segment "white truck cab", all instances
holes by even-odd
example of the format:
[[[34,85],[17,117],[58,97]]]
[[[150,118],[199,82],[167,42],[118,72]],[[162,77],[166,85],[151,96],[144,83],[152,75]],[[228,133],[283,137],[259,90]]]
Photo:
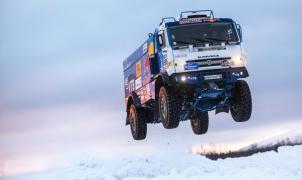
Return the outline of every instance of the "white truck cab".
[[[246,55],[245,55],[242,43],[242,34],[240,25],[236,24],[233,20],[229,19],[215,18],[213,12],[209,10],[203,11],[188,11],[181,14],[178,21],[173,18],[164,18],[158,29],[159,44],[161,45],[161,49],[164,57],[166,57],[168,65],[165,69],[169,75],[176,73],[181,73],[191,71],[218,69],[233,67],[244,67],[246,63]]]

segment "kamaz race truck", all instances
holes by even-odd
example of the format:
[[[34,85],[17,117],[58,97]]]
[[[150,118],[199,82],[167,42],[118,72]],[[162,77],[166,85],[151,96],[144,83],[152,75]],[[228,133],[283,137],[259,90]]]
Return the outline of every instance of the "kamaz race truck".
[[[212,10],[202,10],[200,11],[190,11],[182,12],[177,21],[174,17],[163,18],[161,23],[154,33],[150,33],[146,42],[145,42],[123,62],[124,79],[125,99],[127,116],[126,121],[126,125],[130,125],[131,130],[134,140],[140,140],[145,139],[147,132],[147,123],[162,123],[165,129],[170,129],[178,127],[180,121],[190,120],[192,129],[195,134],[203,134],[207,132],[209,123],[209,117],[208,112],[214,110],[218,113],[222,112],[231,113],[233,119],[237,122],[243,122],[249,120],[252,110],[252,102],[250,90],[247,82],[241,79],[248,77],[248,72],[245,66],[246,62],[246,56],[243,49],[242,42],[242,31],[240,25],[231,19],[227,18],[215,18]]]

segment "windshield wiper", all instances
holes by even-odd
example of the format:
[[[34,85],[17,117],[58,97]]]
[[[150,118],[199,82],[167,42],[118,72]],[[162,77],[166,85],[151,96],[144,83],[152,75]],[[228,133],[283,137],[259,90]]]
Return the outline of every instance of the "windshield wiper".
[[[189,45],[193,44],[194,46],[195,43],[187,41],[176,40],[176,41],[173,42],[184,44],[187,45]]]
[[[204,43],[209,42],[213,42],[213,41],[206,38],[191,38],[194,40]]]
[[[214,37],[206,37],[207,40],[211,40],[212,42],[216,41],[223,42],[228,42],[228,40],[216,38]]]
[[[181,44],[174,45],[179,48],[182,46],[185,47],[189,47],[189,45],[198,46],[198,43],[194,42],[185,41],[177,40],[173,42],[179,43]]]

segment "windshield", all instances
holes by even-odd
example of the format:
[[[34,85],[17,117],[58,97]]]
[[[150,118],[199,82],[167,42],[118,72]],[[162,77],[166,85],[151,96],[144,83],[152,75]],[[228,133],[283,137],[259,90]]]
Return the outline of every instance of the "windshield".
[[[200,24],[192,24],[170,27],[169,30],[170,37],[172,44],[172,46],[179,46],[192,44],[193,45],[203,44],[207,43],[212,44],[224,42],[228,43],[229,42],[238,42],[238,38],[233,24],[231,23],[204,23]]]

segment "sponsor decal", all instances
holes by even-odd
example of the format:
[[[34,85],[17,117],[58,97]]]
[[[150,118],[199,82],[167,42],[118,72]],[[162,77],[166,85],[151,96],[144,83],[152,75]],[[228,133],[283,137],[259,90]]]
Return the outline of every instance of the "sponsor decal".
[[[142,77],[143,85],[144,85],[150,82],[151,78],[150,66],[149,61],[149,56],[147,55],[144,62],[143,71]]]
[[[137,78],[140,77],[142,72],[140,71],[142,71],[141,62],[142,61],[138,61],[136,64],[136,76]]]
[[[148,46],[146,42],[143,46],[143,54],[147,52]]]
[[[216,75],[208,75],[204,76],[204,80],[209,80],[222,79],[222,74],[218,74]]]
[[[153,81],[149,84],[150,88],[150,92],[151,90],[150,95],[153,100],[154,98],[155,100],[155,95],[156,97],[155,92],[155,81]]]
[[[192,70],[200,68],[199,67],[198,63],[192,62],[185,64],[184,69],[187,70]]]
[[[132,78],[132,80],[130,80],[129,85],[129,92],[131,92],[135,90],[135,82]]]
[[[167,66],[168,67],[174,66],[173,65],[173,61],[168,61]]]
[[[210,58],[219,57],[219,55],[207,55],[203,56],[198,56],[198,59]]]
[[[145,86],[139,91],[140,99],[142,104],[146,102],[151,99],[152,95],[151,97],[151,92],[150,87],[151,86],[147,85]]]
[[[124,83],[126,91],[128,91],[129,90],[128,77],[126,77]]]
[[[204,22],[204,20],[200,18],[191,18],[189,19],[184,19],[179,22],[179,24],[184,24],[197,23]]]
[[[140,77],[136,79],[135,82],[135,90],[137,90],[142,87],[142,81],[141,77]]]
[[[166,65],[168,65],[167,54],[164,54],[163,66],[165,69],[169,66]]]
[[[167,66],[167,59],[163,59],[162,61],[161,70],[162,72],[166,70]]]
[[[164,54],[164,59],[167,60],[167,54]]]
[[[179,24],[190,24],[194,23],[209,22],[215,22],[220,20],[217,18],[188,18],[186,19],[181,19],[183,20],[179,21]]]
[[[154,44],[152,41],[149,45],[148,54],[150,57],[154,57],[155,51]]]
[[[179,54],[175,55],[175,58],[186,58],[187,56],[187,54]]]
[[[166,70],[167,60],[167,54],[164,54],[164,55],[161,53],[159,53],[160,63],[160,71],[163,72]]]
[[[149,55],[147,55],[145,60],[144,67],[146,69],[150,68],[149,67]]]
[[[151,80],[151,75],[152,74],[148,73],[144,76],[143,81],[143,85],[148,84]]]

